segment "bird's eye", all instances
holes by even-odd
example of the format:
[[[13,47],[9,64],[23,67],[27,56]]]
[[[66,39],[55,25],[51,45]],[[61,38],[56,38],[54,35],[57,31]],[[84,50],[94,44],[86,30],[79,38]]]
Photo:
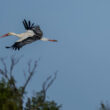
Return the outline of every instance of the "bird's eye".
[[[10,33],[6,33],[9,35],[10,35]]]

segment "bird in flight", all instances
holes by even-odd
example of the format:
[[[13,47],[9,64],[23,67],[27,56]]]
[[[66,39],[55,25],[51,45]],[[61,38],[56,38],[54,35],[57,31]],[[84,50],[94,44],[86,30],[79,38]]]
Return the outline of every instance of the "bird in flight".
[[[1,38],[8,36],[15,36],[19,38],[19,40],[17,40],[12,46],[8,46],[5,48],[11,48],[15,50],[18,50],[25,45],[33,42],[39,40],[46,41],[57,42],[57,40],[54,40],[43,37],[43,33],[39,26],[34,24],[34,23],[29,22],[31,21],[26,21],[24,18],[23,23],[23,24],[26,30],[26,32],[18,34],[11,32],[8,33],[3,35],[3,36],[0,37]]]

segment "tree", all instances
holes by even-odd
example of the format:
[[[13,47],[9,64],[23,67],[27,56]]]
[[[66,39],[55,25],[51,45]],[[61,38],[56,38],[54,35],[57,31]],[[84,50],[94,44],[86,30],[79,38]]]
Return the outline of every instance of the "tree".
[[[14,76],[13,75],[13,70],[18,63],[19,63],[20,59],[21,58],[15,58],[13,55],[10,59],[11,63],[9,67],[8,66],[7,68],[6,60],[4,58],[0,58],[1,63],[3,67],[4,68],[0,68],[0,73],[2,77],[1,76],[0,83],[0,110],[59,110],[61,107],[61,105],[59,105],[54,101],[47,101],[46,99],[46,95],[48,88],[52,85],[56,78],[57,72],[55,72],[53,78],[51,74],[43,83],[42,86],[42,90],[40,92],[36,92],[36,95],[30,98],[29,96],[27,100],[27,101],[24,107],[23,106],[23,102],[26,92],[26,88],[35,72],[37,67],[37,61],[34,62],[33,67],[31,66],[32,62],[30,60],[27,65],[28,65],[28,74],[27,78],[25,82],[21,87],[17,87],[16,85],[16,81]],[[25,73],[24,71],[24,75],[26,75]],[[8,69],[9,68],[9,71]]]
[[[103,103],[103,102],[99,105],[101,105],[100,110],[110,110],[110,106],[106,104]]]

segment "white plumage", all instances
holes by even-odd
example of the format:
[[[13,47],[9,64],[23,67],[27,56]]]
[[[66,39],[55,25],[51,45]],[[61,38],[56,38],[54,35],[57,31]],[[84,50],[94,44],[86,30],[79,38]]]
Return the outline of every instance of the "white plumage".
[[[14,48],[12,49],[17,50],[18,48],[18,50],[25,45],[33,42],[39,40],[46,41],[50,41],[55,42],[58,40],[52,40],[41,36],[43,36],[43,33],[38,25],[34,25],[34,23],[32,23],[29,21],[27,22],[24,18],[23,23],[23,24],[25,28],[27,31],[23,33],[19,34],[18,34],[11,32],[8,33],[0,37],[3,38],[1,37],[11,36],[9,35],[15,36],[19,38],[19,40],[17,40],[12,46],[8,46],[5,48]]]

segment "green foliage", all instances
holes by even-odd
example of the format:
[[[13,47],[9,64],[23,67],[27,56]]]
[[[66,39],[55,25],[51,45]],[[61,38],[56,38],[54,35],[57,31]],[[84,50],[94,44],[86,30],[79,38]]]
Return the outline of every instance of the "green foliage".
[[[17,90],[15,90],[15,88],[9,83],[11,82],[6,82],[4,78],[2,78],[0,82],[0,110],[15,110],[19,109],[20,102],[19,104],[20,100],[20,97]]]
[[[17,88],[15,89],[13,85],[14,82],[15,84],[14,78],[9,81],[6,82],[6,81],[3,77],[0,82],[0,110],[23,110],[23,107],[20,107],[23,105],[21,105],[22,103],[20,102],[23,102],[23,96],[21,94],[22,87],[21,87],[17,89]],[[37,92],[36,95],[30,98],[28,98],[24,108],[24,110],[59,110],[61,106],[62,105],[57,105],[55,101],[46,101],[45,98],[45,92],[41,91],[39,92]]]
[[[54,101],[45,101],[43,97],[44,97],[42,92],[43,91],[39,92],[36,94],[37,95],[31,98],[28,98],[28,101],[27,101],[25,110],[59,110],[61,107],[61,105],[56,105],[58,104]]]

